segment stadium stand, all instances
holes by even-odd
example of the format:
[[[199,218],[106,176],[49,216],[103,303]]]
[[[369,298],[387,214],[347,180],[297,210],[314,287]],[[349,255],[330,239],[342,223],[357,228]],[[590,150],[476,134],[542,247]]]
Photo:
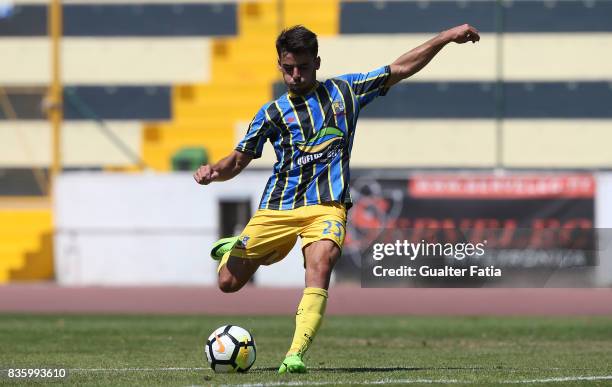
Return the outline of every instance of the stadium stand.
[[[610,44],[612,2],[570,1],[410,1],[385,2],[341,1],[339,36],[322,40],[322,77],[374,67],[391,61],[407,47],[413,47],[446,26],[466,22],[476,25],[483,34],[480,43],[466,55],[467,48],[449,47],[422,72],[391,90],[388,98],[365,109],[359,125],[352,162],[354,166],[461,168],[479,167],[486,168],[498,167],[500,162],[506,168],[611,168],[612,156],[602,144],[611,142],[609,103],[612,99],[612,56],[600,48]],[[496,155],[496,146],[501,139],[501,158]],[[367,145],[376,143],[376,151]]]
[[[277,77],[274,61],[275,52],[273,42],[283,19],[288,23],[306,22],[323,34],[336,32],[338,3],[334,1],[309,2],[298,0],[285,2],[284,9],[271,1],[243,3],[231,2],[194,2],[186,4],[68,4],[64,6],[63,77],[66,86],[62,154],[64,167],[73,168],[117,168],[127,170],[133,167],[134,159],[127,156],[100,131],[98,119],[127,148],[142,158],[147,166],[163,171],[170,170],[172,155],[187,146],[204,146],[214,161],[234,147],[234,121],[249,119],[255,110],[271,96],[272,84]],[[3,154],[2,167],[12,167],[15,174],[28,175],[30,167],[46,168],[50,162],[50,133],[41,108],[46,85],[50,78],[49,42],[42,36],[46,35],[46,9],[44,5],[21,2],[13,16],[0,25],[0,48],[14,57],[1,80],[3,86],[10,86],[6,95],[13,116],[1,115],[2,143],[10,152]],[[13,250],[21,251],[21,265],[31,246],[13,244]],[[45,231],[25,229],[38,240],[42,239]],[[12,211],[7,217],[28,218],[28,214]],[[17,278],[14,270],[3,278]],[[141,121],[151,121],[140,130]],[[297,13],[296,6],[309,11]],[[35,189],[24,193],[36,194]]]
[[[338,4],[334,1],[286,1],[281,11],[276,2],[246,2],[238,4],[238,35],[234,38],[217,39],[213,42],[211,65],[211,83],[183,85],[174,88],[172,106],[172,123],[147,125],[144,131],[143,155],[146,162],[157,170],[169,170],[171,155],[184,147],[199,144],[206,138],[205,145],[212,160],[217,160],[226,155],[235,145],[234,127],[237,121],[250,120],[259,107],[272,97],[272,83],[278,79],[274,58],[276,54],[273,42],[281,25],[289,25],[301,20],[319,27],[322,35],[332,33],[338,29],[335,14]]]
[[[171,90],[173,84],[188,82],[204,82],[208,81],[210,40],[214,37],[236,34],[236,2],[224,3],[147,4],[136,2],[132,4],[78,3],[64,5],[63,71],[61,76],[66,87],[62,149],[63,165],[68,168],[126,168],[135,163],[132,153],[141,158],[143,120],[171,120]],[[46,122],[42,107],[46,86],[50,81],[50,44],[47,35],[46,3],[38,1],[19,1],[9,18],[0,19],[0,49],[11,61],[3,61],[0,82],[3,89],[0,113],[0,142],[2,148],[0,166],[3,170],[0,209],[0,281],[51,278],[53,274],[52,249],[52,213],[48,201],[22,198],[16,195],[40,195],[46,192],[46,178],[36,179],[34,175],[44,175],[51,159],[50,125]]]
[[[185,147],[203,147],[214,162],[232,149],[256,110],[273,96],[283,92],[275,65],[274,39],[281,27],[302,23],[320,34],[321,79],[346,72],[367,70],[387,63],[440,30],[454,24],[469,22],[484,32],[481,42],[466,53],[451,46],[413,79],[396,86],[387,97],[364,110],[359,126],[352,166],[367,168],[494,168],[501,164],[507,168],[591,169],[612,167],[612,154],[605,145],[611,143],[612,53],[601,48],[612,45],[612,2],[572,0],[562,1],[477,1],[461,0],[351,1],[299,0],[147,2],[127,0],[120,2],[68,1],[64,6],[63,81],[66,88],[62,148],[63,166],[73,169],[139,170],[142,164],[160,172],[172,170],[172,156]],[[46,2],[38,0],[20,0],[10,15],[0,19],[0,51],[7,60],[0,61],[0,169],[4,172],[0,194],[6,197],[43,195],[45,191],[39,182],[51,162],[51,135],[42,107],[50,74]],[[0,281],[26,277],[34,272],[11,270],[26,266],[27,256],[51,256],[51,247],[44,241],[51,229],[51,209],[39,208],[33,211],[0,203],[3,231]],[[269,152],[253,165],[267,168],[272,161]],[[501,159],[496,154],[501,135]],[[12,232],[25,236],[11,239]]]

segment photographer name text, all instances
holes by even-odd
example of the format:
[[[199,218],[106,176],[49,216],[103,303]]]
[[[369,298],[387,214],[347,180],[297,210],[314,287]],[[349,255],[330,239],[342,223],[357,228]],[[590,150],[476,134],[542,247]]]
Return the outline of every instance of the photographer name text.
[[[461,261],[467,258],[480,258],[485,255],[486,240],[480,243],[433,243],[422,240],[416,243],[398,240],[393,243],[377,243],[373,245],[372,260],[380,262],[388,257],[401,257],[411,262],[418,258],[439,257],[451,257],[457,261]],[[432,267],[427,265],[412,267],[414,266],[403,265],[390,268],[382,265],[375,265],[372,269],[372,274],[376,277],[502,277],[502,270],[493,266],[472,265],[465,267],[454,267],[450,265]]]
[[[382,266],[373,266],[373,272],[374,276],[379,277],[502,277],[502,270],[493,266],[484,267],[472,265],[468,268],[457,268],[450,266],[437,267],[423,266],[418,267],[402,266],[395,268],[385,268]]]

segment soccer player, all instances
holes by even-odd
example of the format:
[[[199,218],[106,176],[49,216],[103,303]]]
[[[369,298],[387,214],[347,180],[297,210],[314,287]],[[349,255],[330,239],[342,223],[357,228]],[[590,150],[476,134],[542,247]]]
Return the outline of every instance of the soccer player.
[[[197,183],[206,185],[212,182],[229,180],[241,172],[251,160],[261,156],[264,143],[268,140],[273,145],[277,160],[262,196],[259,208],[239,236],[221,239],[213,245],[211,256],[218,261],[218,286],[224,292],[235,292],[244,286],[260,266],[272,264],[284,258],[292,248],[299,236],[302,241],[305,271],[305,289],[296,313],[296,327],[292,343],[278,373],[304,373],[307,369],[302,359],[320,326],[325,311],[331,272],[340,255],[344,240],[347,211],[351,206],[349,161],[358,117],[361,110],[378,96],[383,96],[391,86],[421,70],[446,45],[452,42],[461,44],[470,41],[474,43],[480,39],[478,31],[472,26],[465,24],[442,32],[430,40],[402,55],[392,63],[365,73],[348,74],[320,82],[315,77],[320,65],[317,36],[301,25],[283,30],[276,40],[279,68],[288,91],[277,99],[265,104],[257,113],[250,124],[246,135],[231,154],[213,165],[203,165],[193,174]]]

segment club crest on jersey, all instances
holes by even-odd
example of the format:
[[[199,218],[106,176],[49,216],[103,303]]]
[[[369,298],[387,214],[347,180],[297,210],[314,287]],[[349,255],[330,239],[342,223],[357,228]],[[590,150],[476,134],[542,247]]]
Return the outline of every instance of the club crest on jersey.
[[[332,108],[335,115],[337,116],[341,116],[345,114],[345,110],[344,103],[340,101],[334,101],[332,104]]]
[[[247,247],[247,243],[250,238],[248,235],[241,235],[238,239],[234,247],[240,249],[244,249]]]
[[[297,162],[300,166],[313,162],[323,163],[335,157],[339,152],[344,142],[344,134],[340,129],[333,127],[326,127],[316,132],[314,136],[307,141],[296,143],[297,148],[302,152],[302,155],[298,157]]]

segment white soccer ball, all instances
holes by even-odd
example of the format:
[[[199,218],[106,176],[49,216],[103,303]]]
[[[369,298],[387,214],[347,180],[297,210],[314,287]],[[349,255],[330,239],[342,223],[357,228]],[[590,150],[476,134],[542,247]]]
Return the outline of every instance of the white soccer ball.
[[[222,373],[247,372],[255,362],[256,358],[256,349],[255,342],[252,335],[246,330],[240,327],[231,325],[226,325],[216,329],[209,337],[206,343],[205,352],[206,357],[211,367],[215,372]]]

